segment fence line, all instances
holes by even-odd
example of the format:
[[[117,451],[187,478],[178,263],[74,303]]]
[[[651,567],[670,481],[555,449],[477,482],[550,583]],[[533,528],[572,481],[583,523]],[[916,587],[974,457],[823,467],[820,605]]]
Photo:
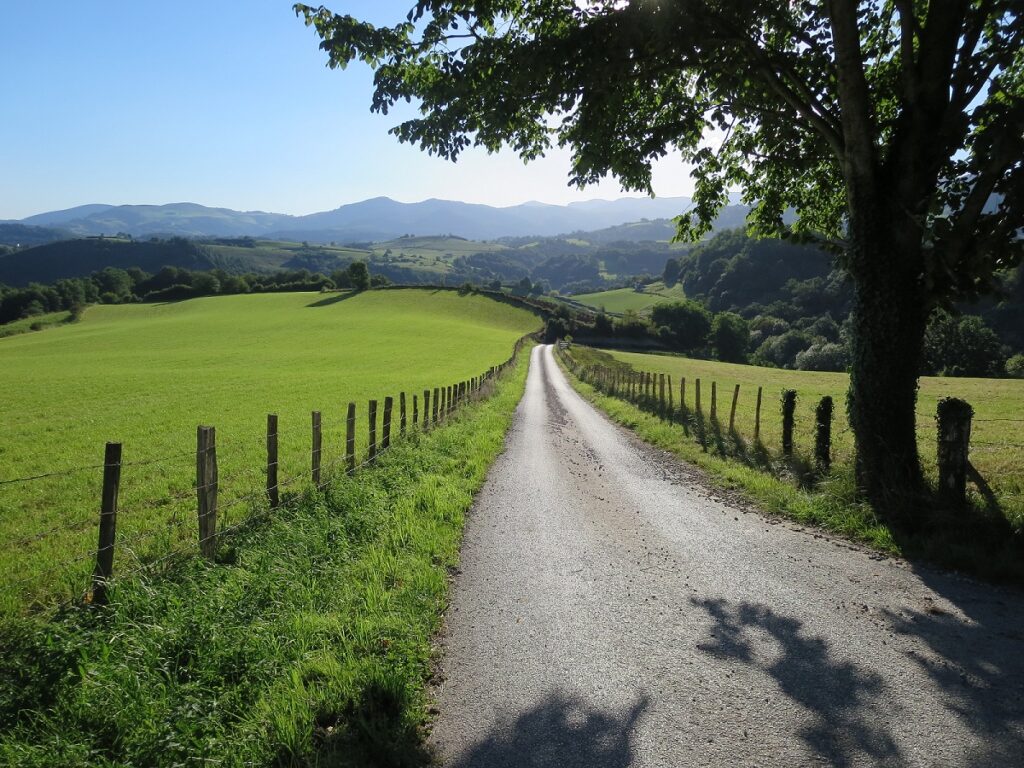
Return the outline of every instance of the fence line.
[[[710,413],[704,414],[701,398],[701,378],[693,379],[694,400],[692,409],[686,403],[686,376],[680,379],[680,403],[675,407],[671,397],[666,400],[664,383],[667,375],[634,370],[626,364],[611,366],[581,363],[572,354],[572,345],[560,341],[557,354],[574,376],[607,395],[628,401],[640,408],[673,422],[677,417],[685,433],[694,437],[707,452],[713,441],[721,454],[746,458],[761,466],[772,465],[771,457],[760,438],[762,387],[757,388],[753,446],[748,446],[736,429],[736,411],[741,392],[740,383],[734,386],[727,428],[719,421],[717,406],[717,382],[712,381],[710,388]],[[1008,418],[973,419],[973,410],[969,404],[956,398],[944,398],[939,401],[934,423],[915,422],[916,431],[929,427],[935,430],[940,494],[954,507],[966,502],[965,477],[981,477],[968,459],[972,449],[980,445],[979,452],[1024,447],[1022,442],[992,442],[970,438],[970,423],[1007,422],[1024,424],[1024,420]],[[795,459],[793,442],[797,394],[796,390],[782,390],[781,460],[813,483],[829,474],[833,456],[832,443],[833,399],[829,396],[822,397],[815,410],[813,466],[801,467],[803,460]],[[834,434],[850,433],[848,425]]]
[[[324,454],[320,413],[314,411],[309,467],[281,481],[277,474],[279,459],[277,452],[278,425],[275,415],[268,415],[266,435],[258,441],[267,447],[267,465],[224,478],[217,475],[217,454],[242,442],[224,441],[210,426],[198,426],[196,451],[129,462],[121,459],[121,443],[108,443],[103,463],[70,468],[33,476],[0,480],[2,486],[104,470],[99,517],[61,524],[8,543],[17,548],[48,540],[61,533],[80,533],[91,525],[97,525],[96,548],[65,559],[44,570],[34,570],[8,582],[30,588],[35,581],[44,593],[53,577],[65,575],[74,580],[85,575],[74,573],[76,567],[89,560],[96,562],[89,589],[83,586],[85,602],[104,603],[108,598],[108,586],[115,581],[131,577],[178,556],[201,554],[215,560],[218,538],[242,528],[303,497],[297,494],[281,502],[279,492],[311,479],[313,491],[324,490],[337,476],[350,476],[375,463],[413,435],[439,427],[452,418],[462,406],[491,396],[493,383],[515,364],[531,333],[515,341],[510,357],[477,375],[455,383],[434,388],[429,421],[426,388],[422,405],[422,424],[418,424],[420,403],[413,393],[411,426],[408,421],[406,392],[383,398],[384,418],[379,439],[371,441],[367,456],[357,464],[355,457],[354,421],[355,403],[349,403],[344,452],[328,459]],[[196,478],[190,489],[119,509],[119,498],[128,468],[150,466],[188,457],[196,463]],[[175,534],[194,525],[198,535],[188,547],[172,547],[156,560],[143,561],[138,544]],[[172,513],[164,522],[148,522],[146,529],[117,537],[117,528],[136,513],[170,505]],[[257,490],[242,492],[225,499],[217,499],[222,487],[250,478],[253,471],[267,481]],[[244,504],[254,508],[238,522],[225,526],[223,514]],[[138,564],[121,574],[116,569],[115,554],[121,552]],[[181,517],[179,502],[195,497],[195,518]],[[370,430],[376,434],[378,426],[371,413]],[[27,591],[16,591],[21,598],[31,597]]]

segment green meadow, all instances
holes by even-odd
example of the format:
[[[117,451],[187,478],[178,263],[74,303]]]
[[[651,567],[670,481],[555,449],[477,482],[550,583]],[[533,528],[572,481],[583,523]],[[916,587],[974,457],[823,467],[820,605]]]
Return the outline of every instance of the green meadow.
[[[644,313],[649,311],[655,304],[682,300],[685,296],[679,283],[668,289],[661,281],[647,285],[642,293],[630,288],[624,288],[585,294],[571,296],[574,301],[611,313],[620,314],[629,311]]]
[[[781,444],[780,394],[785,388],[798,391],[794,440],[798,449],[809,455],[813,450],[816,406],[823,396],[831,396],[834,402],[833,447],[837,463],[851,462],[853,453],[853,439],[846,420],[845,400],[849,377],[842,373],[795,371],[663,355],[613,351],[611,356],[635,369],[671,375],[674,391],[674,402],[678,404],[681,381],[685,376],[687,405],[694,407],[694,381],[701,379],[702,408],[706,414],[710,408],[712,383],[716,383],[718,420],[727,426],[735,385],[741,385],[736,412],[736,431],[748,439],[753,437],[758,386],[762,388],[761,439],[770,450],[777,451]],[[939,399],[956,396],[969,402],[975,411],[971,443],[971,461],[994,490],[1001,506],[1017,527],[1024,527],[1024,381],[1009,379],[983,379],[940,377],[923,377],[920,381],[917,411],[917,424],[921,457],[927,472],[934,476],[936,451],[936,409]]]
[[[344,415],[349,402],[357,403],[357,458],[365,458],[367,442],[367,400],[395,396],[406,391],[411,419],[412,394],[468,379],[507,359],[517,338],[537,328],[540,321],[526,311],[477,296],[421,289],[361,293],[273,294],[202,298],[179,303],[91,307],[80,322],[0,340],[0,386],[5,394],[0,409],[6,428],[0,449],[0,531],[8,545],[2,556],[4,572],[15,581],[0,599],[0,614],[55,596],[72,597],[82,592],[95,546],[105,441],[123,442],[124,452],[115,571],[124,573],[175,548],[194,546],[196,535],[194,487],[196,426],[216,426],[220,480],[220,526],[230,526],[249,513],[251,497],[264,486],[266,414],[279,414],[280,481],[296,492],[309,486],[311,411],[323,413],[323,462],[327,470],[338,465],[344,450]],[[59,473],[27,483],[3,481]]]

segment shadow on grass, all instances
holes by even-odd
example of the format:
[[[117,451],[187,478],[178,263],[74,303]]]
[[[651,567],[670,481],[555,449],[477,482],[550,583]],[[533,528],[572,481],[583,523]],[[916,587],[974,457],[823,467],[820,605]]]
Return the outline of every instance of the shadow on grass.
[[[306,308],[316,308],[330,306],[355,297],[360,292],[354,291],[347,291],[343,293],[333,293],[307,305]]]
[[[651,701],[644,694],[628,711],[618,714],[595,708],[575,697],[556,692],[511,721],[499,722],[492,731],[451,764],[451,768],[518,768],[523,765],[541,768],[626,768],[634,763],[635,758],[632,740],[637,725]]]

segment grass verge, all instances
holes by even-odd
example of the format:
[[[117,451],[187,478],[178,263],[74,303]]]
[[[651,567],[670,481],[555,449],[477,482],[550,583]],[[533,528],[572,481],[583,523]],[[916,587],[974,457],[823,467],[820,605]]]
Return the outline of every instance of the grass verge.
[[[421,727],[427,717],[424,688],[432,667],[432,638],[438,629],[448,589],[448,570],[457,563],[465,513],[499,451],[524,385],[529,347],[510,374],[497,383],[490,399],[467,405],[444,427],[396,442],[375,466],[352,477],[337,476],[324,494],[308,494],[224,541],[217,565],[190,558],[163,574],[118,583],[109,608],[74,608],[54,617],[14,617],[0,623],[0,764],[26,766],[108,766],[251,765],[403,766],[423,763]]]
[[[1012,529],[1005,518],[977,504],[965,510],[933,509],[925,529],[908,534],[889,525],[857,497],[852,467],[848,464],[835,464],[829,475],[812,484],[806,482],[810,458],[797,454],[792,462],[783,462],[769,455],[763,446],[746,445],[740,437],[708,431],[705,447],[696,439],[695,430],[605,393],[575,377],[559,359],[573,388],[617,423],[635,432],[641,439],[703,469],[714,484],[740,494],[766,512],[817,527],[868,546],[884,554],[928,561],[942,567],[997,581],[1024,585],[1024,541],[1019,530]],[[612,358],[607,353],[574,347],[573,353],[584,365],[607,364]]]

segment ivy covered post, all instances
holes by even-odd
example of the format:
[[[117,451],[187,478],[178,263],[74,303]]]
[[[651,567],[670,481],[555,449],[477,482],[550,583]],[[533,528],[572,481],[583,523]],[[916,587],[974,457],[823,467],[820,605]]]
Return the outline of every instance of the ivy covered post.
[[[831,464],[831,429],[833,413],[833,399],[829,396],[825,396],[820,401],[816,409],[815,461],[819,475],[825,475],[829,472]]]
[[[793,437],[794,417],[797,398],[797,394],[796,390],[789,389],[783,391],[781,400],[782,416],[782,451],[784,456],[791,457],[793,453]]]
[[[946,502],[954,506],[962,506],[966,500],[966,480],[969,461],[969,447],[973,409],[966,401],[956,398],[944,398],[938,402],[936,417],[938,434],[937,439],[937,458],[939,477],[939,493]]]

